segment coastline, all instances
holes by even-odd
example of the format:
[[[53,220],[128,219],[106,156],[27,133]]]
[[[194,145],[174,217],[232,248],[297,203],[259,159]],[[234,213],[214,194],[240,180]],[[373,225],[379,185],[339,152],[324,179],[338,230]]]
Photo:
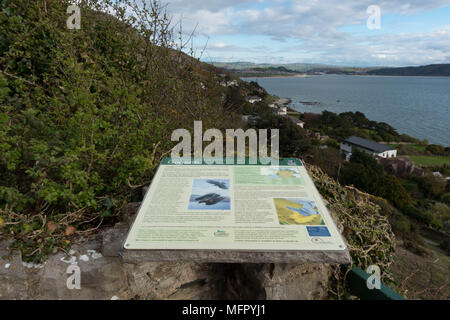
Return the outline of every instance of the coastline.
[[[277,75],[269,76],[271,75],[257,76],[258,75],[250,76],[240,76],[238,77],[242,79],[245,78],[283,78],[305,78],[312,77],[315,75],[298,74],[294,74],[296,75]]]
[[[323,78],[311,76],[304,80],[300,79],[295,80],[290,77],[277,77],[272,81],[270,77],[260,77],[261,81],[253,77],[242,79],[249,82],[256,81],[271,94],[281,97],[289,97],[293,100],[289,107],[300,113],[314,113],[319,114],[326,110],[339,114],[345,112],[363,112],[371,121],[384,122],[392,126],[400,134],[405,134],[420,140],[427,140],[430,144],[434,144],[449,147],[450,142],[444,133],[446,124],[442,122],[449,117],[445,113],[445,102],[449,100],[449,95],[443,90],[433,90],[439,98],[433,103],[425,100],[415,94],[411,95],[418,98],[413,101],[402,98],[398,108],[394,108],[394,113],[387,107],[398,100],[391,99],[388,93],[392,93],[391,86],[386,86],[383,79],[388,80],[387,84],[399,84],[398,88],[405,94],[422,83],[437,83],[442,87],[449,83],[449,77],[418,77],[414,76],[401,80],[406,77],[391,76],[349,77],[338,77],[341,75],[331,75]],[[362,99],[349,96],[345,84],[357,84],[358,88],[365,85],[366,81],[370,85],[375,85],[381,89],[375,92],[387,92],[387,94],[372,98],[373,94],[369,95],[369,99]],[[412,114],[408,114],[408,110],[416,110],[425,120],[418,125],[411,125]],[[331,85],[340,89],[321,93],[321,87],[326,88]],[[407,117],[406,121],[400,121],[402,115]],[[425,111],[429,109],[434,111],[428,115]],[[378,99],[382,99],[385,103],[381,106]],[[280,81],[276,78],[286,78]],[[428,125],[433,120],[433,126]],[[362,106],[361,102],[368,103]],[[382,116],[387,114],[391,116]]]

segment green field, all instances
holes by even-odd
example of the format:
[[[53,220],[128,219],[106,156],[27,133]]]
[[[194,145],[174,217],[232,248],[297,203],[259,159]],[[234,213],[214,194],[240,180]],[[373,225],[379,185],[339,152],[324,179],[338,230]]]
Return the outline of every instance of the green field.
[[[421,166],[426,166],[424,167],[431,166],[438,166],[446,164],[450,165],[450,157],[442,156],[422,156],[410,155],[408,156],[416,165]]]
[[[428,146],[421,144],[411,144],[401,145],[391,144],[392,147],[399,150],[402,150],[406,151],[406,154],[410,153],[413,154],[424,154],[426,151],[426,147]]]

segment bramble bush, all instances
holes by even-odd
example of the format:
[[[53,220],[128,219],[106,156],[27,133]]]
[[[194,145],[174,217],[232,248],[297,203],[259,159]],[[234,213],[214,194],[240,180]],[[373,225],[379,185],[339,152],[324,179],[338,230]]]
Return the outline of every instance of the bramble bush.
[[[382,212],[383,208],[377,203],[381,200],[352,187],[344,187],[330,177],[317,167],[313,166],[306,166],[316,186],[328,204],[327,206],[342,226],[344,235],[352,258],[350,267],[357,266],[365,270],[369,266],[374,264],[380,266],[382,277],[382,281],[389,285],[395,285],[390,269],[394,259],[395,245],[395,236],[392,230],[388,217]],[[333,282],[329,289],[330,296],[338,299],[349,298],[349,292],[346,286],[346,273],[340,265],[332,266],[334,271],[332,278]]]

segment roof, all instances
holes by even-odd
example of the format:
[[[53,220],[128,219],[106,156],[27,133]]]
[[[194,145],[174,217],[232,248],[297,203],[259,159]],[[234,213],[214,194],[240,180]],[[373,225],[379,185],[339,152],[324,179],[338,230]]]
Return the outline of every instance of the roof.
[[[355,145],[375,152],[380,153],[391,150],[396,150],[392,147],[387,145],[380,144],[374,141],[354,136],[353,136],[343,141],[346,143]]]
[[[262,98],[258,96],[250,96],[249,95],[248,100],[258,100],[258,99],[262,100]]]
[[[304,122],[292,116],[288,117],[296,124],[305,124]]]

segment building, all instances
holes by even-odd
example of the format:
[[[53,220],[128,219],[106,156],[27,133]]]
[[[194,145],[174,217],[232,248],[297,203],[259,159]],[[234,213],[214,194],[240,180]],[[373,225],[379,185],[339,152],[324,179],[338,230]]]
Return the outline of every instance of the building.
[[[226,87],[239,86],[239,85],[237,80],[233,80],[229,81],[222,81],[220,84],[221,86]]]
[[[397,157],[397,150],[390,146],[377,143],[377,142],[354,136],[353,136],[341,142],[341,151],[344,153],[346,160],[349,160],[354,150],[357,149],[369,153],[375,157],[379,157],[387,159],[389,158],[393,158]]]
[[[261,97],[255,96],[249,96],[247,99],[247,101],[253,104],[257,102],[261,102],[263,99]]]
[[[439,172],[438,171],[436,172],[431,173],[435,176],[433,177],[439,178],[443,178],[443,175]]]
[[[297,118],[292,116],[289,117],[293,123],[302,128],[304,128],[305,123]]]
[[[248,124],[255,124],[259,119],[260,121],[260,117],[259,116],[249,115],[243,115],[242,117],[242,121]]]
[[[287,116],[288,112],[287,114],[287,107],[280,107],[276,109],[275,110],[275,114],[279,115],[280,116]]]

